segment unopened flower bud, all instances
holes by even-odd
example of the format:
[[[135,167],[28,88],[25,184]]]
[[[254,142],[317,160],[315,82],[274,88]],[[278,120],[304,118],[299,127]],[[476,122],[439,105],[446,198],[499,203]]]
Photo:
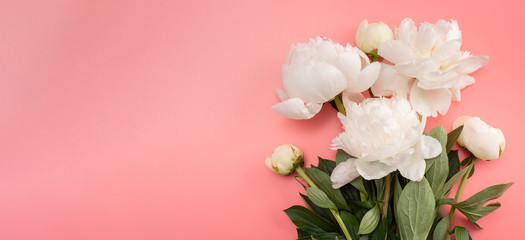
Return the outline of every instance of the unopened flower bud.
[[[356,35],[356,44],[359,49],[366,53],[369,53],[378,48],[383,43],[388,40],[393,40],[394,36],[393,32],[384,22],[374,23],[368,24],[368,22],[365,18],[361,23],[358,28]]]
[[[453,124],[454,129],[462,125],[464,126],[461,134],[458,139],[458,143],[463,147],[467,149],[478,158],[484,160],[491,160],[499,158],[505,147],[505,139],[501,130],[490,126],[480,119],[481,118],[476,117],[460,116]]]
[[[271,157],[267,157],[265,161],[266,165],[272,170],[277,173],[283,175],[288,175],[294,172],[296,167],[303,164],[303,154],[301,150],[295,146],[290,144],[286,144],[280,146],[275,149]]]

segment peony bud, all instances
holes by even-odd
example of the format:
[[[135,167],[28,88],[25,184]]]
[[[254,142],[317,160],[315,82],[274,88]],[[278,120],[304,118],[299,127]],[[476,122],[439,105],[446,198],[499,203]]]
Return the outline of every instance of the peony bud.
[[[453,125],[454,129],[462,125],[464,126],[461,134],[458,139],[458,143],[463,147],[467,149],[478,158],[484,160],[491,160],[499,158],[505,147],[505,139],[501,130],[490,126],[477,117],[460,116],[462,117],[457,118]]]
[[[301,150],[295,146],[290,144],[286,144],[280,146],[275,149],[271,157],[267,157],[265,161],[267,166],[275,172],[282,175],[288,175],[294,172],[296,167],[303,164],[303,154]]]
[[[359,49],[366,53],[369,53],[378,48],[383,43],[388,40],[393,40],[394,36],[393,32],[384,22],[374,23],[368,24],[368,22],[365,18],[360,24],[357,31],[356,36],[356,44]]]

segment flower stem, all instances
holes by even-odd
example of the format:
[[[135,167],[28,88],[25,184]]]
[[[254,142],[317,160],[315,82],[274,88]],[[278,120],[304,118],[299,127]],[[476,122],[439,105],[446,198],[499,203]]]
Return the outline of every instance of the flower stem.
[[[382,212],[383,219],[385,219],[387,215],[388,206],[389,202],[390,189],[391,181],[391,176],[389,173],[386,177],[385,190],[383,204],[383,214]]]
[[[331,212],[342,230],[347,240],[352,240],[352,239],[344,223],[341,218],[337,209],[330,209]],[[310,187],[317,188],[318,188],[315,184],[305,173],[302,169],[301,166],[297,166],[295,169],[298,175],[306,181]]]
[[[465,184],[474,166],[476,158],[473,158],[471,162],[468,167],[467,171],[464,176],[463,176],[457,191],[456,194],[455,198],[456,202],[460,200],[459,199],[460,197]],[[456,208],[453,206],[452,206],[449,213],[449,219],[450,224],[451,224]],[[472,154],[469,158],[473,156]]]
[[[344,115],[346,115],[346,113],[343,105],[341,99],[341,95],[339,95],[334,98],[334,101],[337,107],[337,110],[343,114]]]
[[[302,169],[301,166],[297,166],[295,169],[295,170],[301,178],[305,179],[305,180],[308,184],[309,186],[314,188],[318,188],[313,182],[305,173]]]
[[[371,98],[377,98],[373,93],[370,87],[368,90],[368,91],[370,95]]]
[[[352,239],[342,219],[341,218],[337,209],[330,209],[330,210],[334,216],[336,220],[341,228],[346,239],[351,240],[353,240]]]

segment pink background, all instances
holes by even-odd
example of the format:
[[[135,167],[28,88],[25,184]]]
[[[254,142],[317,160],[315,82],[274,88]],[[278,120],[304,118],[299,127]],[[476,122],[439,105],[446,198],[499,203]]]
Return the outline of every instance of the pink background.
[[[490,55],[490,63],[474,74],[477,83],[462,91],[462,103],[453,103],[447,115],[428,121],[427,130],[442,123],[449,131],[455,118],[462,115],[479,116],[490,124],[502,129],[507,138],[507,147],[500,160],[477,163],[476,174],[467,183],[463,196],[467,197],[490,185],[513,181],[517,183],[500,199],[502,207],[479,222],[486,230],[475,230],[471,224],[458,221],[469,228],[474,239],[518,239],[522,234],[523,199],[525,174],[523,117],[524,88],[522,59],[525,55],[523,28],[523,3],[516,1],[443,0],[430,2],[417,0],[401,3],[373,1],[119,1],[86,1],[72,0],[36,1],[0,1],[0,239],[295,239],[295,228],[282,210],[302,201],[298,194],[301,188],[292,177],[283,177],[272,173],[264,164],[264,159],[281,143],[294,143],[305,151],[307,164],[317,164],[316,155],[333,159],[336,154],[327,147],[342,129],[333,109],[326,107],[313,119],[306,121],[289,120],[271,111],[270,107],[278,101],[273,89],[280,87],[280,66],[290,45],[318,35],[327,36],[338,42],[354,44],[355,31],[361,20],[383,21],[393,27],[406,17],[411,17],[417,22],[435,22],[440,18],[458,20],[464,37],[462,49],[477,55]]]

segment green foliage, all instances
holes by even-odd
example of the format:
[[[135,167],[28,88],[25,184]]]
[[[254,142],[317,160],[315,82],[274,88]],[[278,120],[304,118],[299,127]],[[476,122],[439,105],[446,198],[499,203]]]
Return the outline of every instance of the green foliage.
[[[435,203],[434,194],[433,196],[432,189],[427,181],[424,177],[420,182],[409,182],[402,191],[399,198],[397,208],[397,220],[402,239],[426,239],[432,226],[434,217]]]
[[[337,210],[337,207],[335,205],[322,190],[321,190],[317,188],[308,187],[310,188],[306,188],[306,191],[309,199],[316,205],[322,208],[326,208],[330,209]]]
[[[334,221],[333,216],[329,209],[320,207],[313,203],[308,196],[301,194],[300,195],[303,199],[308,207],[310,209],[315,213],[322,217],[323,218],[329,220],[333,222]]]
[[[469,234],[467,229],[463,227],[460,226],[456,226],[454,229],[454,234],[456,238],[456,240],[472,240],[472,239]]]
[[[345,161],[353,156],[339,149],[336,155],[336,161],[319,158],[318,166],[313,166],[305,169],[306,175],[316,186],[304,186],[307,195],[300,194],[308,208],[300,206],[294,206],[284,211],[297,227],[297,235],[299,240],[332,240],[336,239],[343,240],[348,236],[355,240],[363,239],[374,240],[407,240],[416,239],[439,240],[450,240],[450,235],[454,234],[457,240],[470,240],[470,236],[465,228],[456,226],[452,232],[448,232],[451,222],[450,216],[442,216],[442,205],[450,205],[477,226],[477,221],[500,207],[500,203],[486,203],[499,198],[513,183],[494,185],[479,192],[459,203],[454,199],[448,197],[454,185],[472,175],[476,158],[472,154],[460,162],[457,150],[451,150],[463,128],[459,128],[447,134],[443,126],[438,126],[430,131],[428,135],[438,140],[442,148],[442,152],[437,157],[427,160],[427,166],[424,178],[419,182],[407,180],[397,172],[390,174],[391,180],[390,184],[386,184],[385,178],[373,180],[366,180],[360,177],[339,189],[332,188],[330,176],[337,164]],[[472,166],[471,174],[465,176],[470,166]],[[388,187],[390,195],[385,198],[385,192]],[[382,209],[386,214],[382,218]],[[346,236],[342,228],[347,230]],[[389,200],[385,206],[385,199]]]
[[[449,153],[457,141],[462,131],[464,126],[462,125],[449,133],[448,133],[447,137],[446,152]]]
[[[458,151],[457,150],[453,150],[448,153],[449,171],[449,173],[447,177],[447,181],[458,172],[460,171],[460,164],[459,160]]]
[[[356,217],[355,217],[351,214],[350,213],[345,211],[341,211],[340,214],[341,218],[349,232],[352,239],[359,239],[358,230],[359,232],[359,222]]]
[[[447,216],[446,216],[439,221],[434,230],[432,240],[445,240],[450,237],[448,233],[449,228],[450,224],[450,218]]]
[[[447,135],[446,130],[441,125],[434,128],[429,132],[429,136],[433,137],[439,141],[442,147],[442,152],[438,156],[434,158],[429,160],[429,165],[425,175],[434,194],[438,192],[444,185],[446,180],[449,173],[448,159],[446,149],[447,139]],[[436,199],[441,196],[436,195]]]
[[[340,149],[337,150],[336,159],[336,164],[340,164],[339,163],[347,161],[350,158],[355,158],[344,151]]]
[[[316,168],[330,175],[335,167],[336,167],[336,163],[333,161],[321,158],[322,157],[318,157],[318,166],[312,168]]]
[[[493,200],[500,197],[513,183],[509,183],[505,184],[500,184],[488,187],[477,193],[466,200],[462,202],[457,204],[456,207],[464,207],[462,208],[468,207],[472,207],[481,206],[487,202],[491,200]]]
[[[331,232],[338,232],[339,228],[335,225],[327,220],[321,217],[310,210],[306,208],[301,206],[296,205],[284,210],[284,211],[295,225],[301,230],[307,234],[313,235],[314,234],[319,234]]]
[[[317,186],[320,189],[329,197],[337,207],[337,208],[349,210],[348,206],[339,189],[332,188],[332,184],[330,178],[328,174],[318,169],[314,168],[306,168],[306,173],[310,178]]]
[[[361,221],[359,228],[358,234],[368,234],[372,232],[377,226],[379,222],[380,216],[380,211],[378,206],[376,204],[376,206],[369,210],[364,216]]]

